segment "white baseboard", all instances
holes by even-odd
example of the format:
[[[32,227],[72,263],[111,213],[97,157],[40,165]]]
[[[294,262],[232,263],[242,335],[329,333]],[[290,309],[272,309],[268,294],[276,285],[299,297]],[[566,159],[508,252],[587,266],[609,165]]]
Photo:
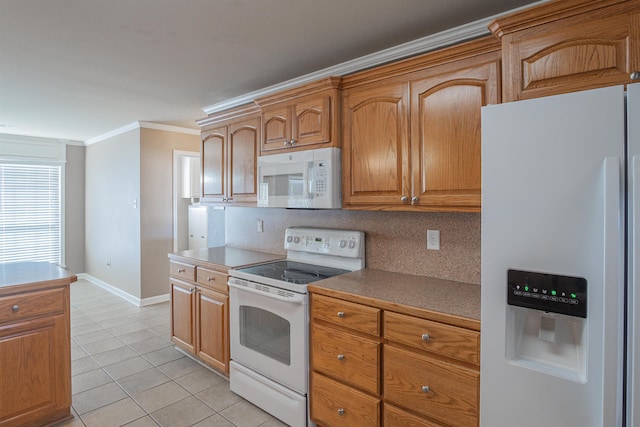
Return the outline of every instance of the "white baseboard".
[[[87,273],[80,273],[76,275],[79,279],[86,280],[110,292],[139,307],[151,305],[168,301],[170,300],[169,293],[152,297],[141,299],[130,294],[122,290]]]

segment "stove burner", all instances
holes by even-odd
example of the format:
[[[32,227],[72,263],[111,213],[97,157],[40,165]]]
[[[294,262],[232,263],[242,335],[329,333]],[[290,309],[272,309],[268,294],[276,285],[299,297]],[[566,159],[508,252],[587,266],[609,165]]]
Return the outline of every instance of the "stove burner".
[[[318,272],[306,271],[298,269],[292,268],[286,268],[283,272],[281,276],[282,279],[288,282],[298,284],[307,284],[311,280],[318,280],[321,276]]]

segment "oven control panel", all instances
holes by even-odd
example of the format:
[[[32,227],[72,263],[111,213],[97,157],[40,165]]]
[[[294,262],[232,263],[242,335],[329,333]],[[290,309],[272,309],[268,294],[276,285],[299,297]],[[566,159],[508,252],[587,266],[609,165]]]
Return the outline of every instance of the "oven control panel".
[[[307,228],[290,228],[286,229],[284,246],[286,250],[313,253],[351,258],[356,258],[363,257],[364,247],[364,233],[360,231]]]

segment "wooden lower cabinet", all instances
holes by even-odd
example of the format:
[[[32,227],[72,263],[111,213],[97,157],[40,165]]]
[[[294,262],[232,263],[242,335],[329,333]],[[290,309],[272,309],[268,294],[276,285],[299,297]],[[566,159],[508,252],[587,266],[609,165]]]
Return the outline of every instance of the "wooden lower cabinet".
[[[71,417],[71,372],[69,283],[76,280],[75,276],[68,275],[64,280],[58,279],[59,285],[43,282],[40,275],[32,284],[0,287],[0,426],[43,426]],[[2,269],[0,275],[4,280],[8,277]],[[13,266],[5,266],[6,270],[10,270]]]
[[[383,407],[383,426],[388,427],[443,427],[439,424],[435,424],[423,418],[398,408],[386,402]]]
[[[171,340],[180,348],[192,354],[209,366],[226,375],[229,373],[229,305],[225,274],[196,266],[188,266],[172,261],[170,270],[176,274],[181,270],[181,278],[185,279],[184,272],[191,275],[187,277],[193,281],[181,280],[170,276],[171,294]]]
[[[384,393],[385,401],[407,408],[441,423],[446,426],[459,427],[478,426],[479,379],[479,373],[459,366],[389,345],[385,345],[384,352]]]
[[[196,325],[196,355],[202,360],[209,365],[224,373],[228,373],[229,347],[228,320],[229,296],[203,288],[199,288],[196,292],[196,314],[197,318]]]
[[[311,377],[311,417],[319,426],[374,427],[380,425],[380,399],[361,392],[317,373],[313,373]]]
[[[310,358],[311,382],[310,397],[311,419],[322,427],[344,426],[443,427],[477,427],[479,423],[479,345],[480,335],[478,331],[442,322],[442,313],[438,314],[438,321],[401,313],[403,307],[394,305],[392,310],[385,309],[383,301],[375,307],[375,300],[368,299],[362,304],[354,302],[357,298],[350,294],[344,295],[348,300],[317,294],[311,291],[311,327]]]

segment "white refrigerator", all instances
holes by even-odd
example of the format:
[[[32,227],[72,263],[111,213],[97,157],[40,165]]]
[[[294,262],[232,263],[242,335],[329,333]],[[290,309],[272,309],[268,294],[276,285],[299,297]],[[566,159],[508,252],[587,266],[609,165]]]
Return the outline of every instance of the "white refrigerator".
[[[480,427],[640,427],[640,284],[637,269],[640,257],[640,83],[626,87],[618,86],[484,107],[482,111],[482,226]]]

